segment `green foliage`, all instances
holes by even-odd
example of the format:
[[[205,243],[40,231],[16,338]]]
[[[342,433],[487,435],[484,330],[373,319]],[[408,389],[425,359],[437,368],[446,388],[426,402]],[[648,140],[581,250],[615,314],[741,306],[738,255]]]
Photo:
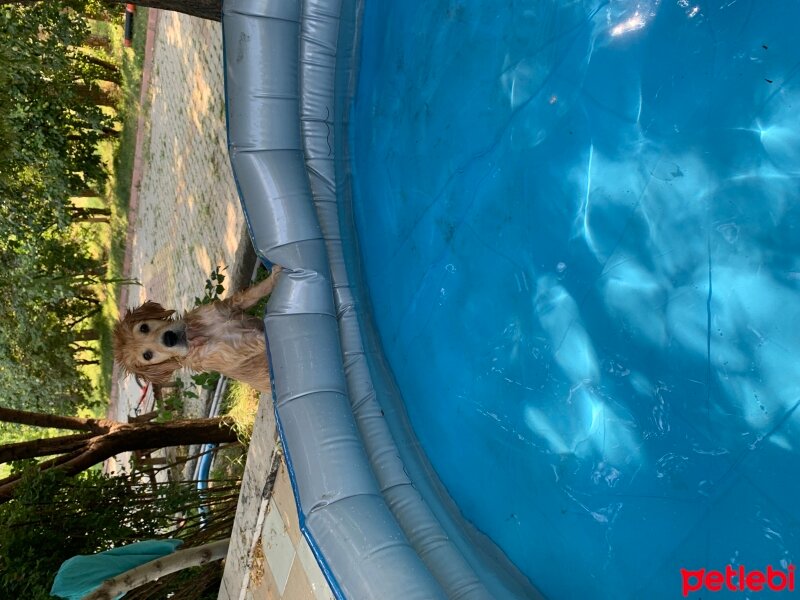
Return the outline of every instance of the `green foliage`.
[[[96,79],[105,76],[103,70],[79,47],[89,34],[88,21],[79,12],[64,9],[60,3],[42,3],[32,7],[4,5],[0,13],[0,55],[2,59],[2,81],[7,84],[2,89],[3,125],[0,129],[7,137],[3,140],[2,183],[6,189],[0,188],[0,195],[33,184],[58,213],[59,207],[71,194],[104,181],[105,174],[95,146],[112,122],[97,105],[86,101],[97,88]],[[7,175],[24,175],[24,183]]]
[[[190,377],[193,385],[188,384],[177,376],[170,386],[162,388],[162,392],[166,390],[161,400],[156,402],[157,422],[167,422],[185,416],[186,399],[196,399],[200,397],[195,390],[197,385],[209,391],[214,391],[220,378],[220,373],[209,372],[194,374]]]
[[[209,304],[217,300],[224,291],[224,286],[222,285],[226,277],[222,273],[225,267],[216,266],[205,281],[205,295],[201,298],[195,297],[195,306],[199,306]]]
[[[204,372],[200,373],[192,374],[192,379],[195,384],[207,390],[212,391],[215,389],[221,377],[219,373],[213,372]]]
[[[196,394],[185,389],[184,383],[180,378],[176,378],[173,382],[174,387],[166,388],[170,391],[162,397],[162,401],[157,403],[155,407],[158,413],[157,422],[167,422],[184,416],[185,397],[197,397]]]
[[[199,306],[209,304],[219,299],[220,295],[224,292],[225,288],[223,284],[225,277],[222,273],[226,267],[215,266],[209,275],[205,282],[205,292],[202,298],[195,297],[195,306]],[[192,379],[195,384],[207,390],[214,391],[220,378],[220,374],[215,372],[204,372],[192,375]],[[196,398],[197,394],[187,389],[183,389],[183,395],[187,397],[192,397]]]
[[[71,225],[71,197],[92,189],[101,189],[107,176],[96,145],[113,128],[113,118],[92,100],[99,90],[97,80],[115,78],[113,66],[81,47],[89,32],[88,21],[82,11],[99,8],[86,0],[71,0],[65,3],[38,3],[32,6],[0,5],[0,262],[4,267],[4,280],[0,290],[0,397],[7,406],[52,412],[72,412],[85,403],[89,382],[78,370],[77,344],[90,316],[98,311],[96,292],[92,289],[102,278],[101,262],[90,255],[84,232]]]
[[[90,308],[84,292],[75,293],[77,286],[84,288],[91,282],[87,274],[94,264],[75,240],[60,240],[44,235],[37,246],[29,247],[27,251],[2,251],[2,243],[0,249],[8,283],[0,288],[0,389],[3,393],[6,406],[51,412],[60,411],[73,412],[86,390],[89,383],[78,373],[74,353],[69,344],[76,334],[72,326],[75,317]]]
[[[59,471],[42,473],[29,468],[15,499],[0,506],[0,598],[46,599],[55,573],[64,560],[78,554],[89,554],[143,539],[165,537],[175,527],[174,514],[189,507],[197,507],[201,501],[198,492],[187,484],[162,485],[157,493],[127,477],[107,477],[96,471],[90,471],[73,478],[64,477]]]

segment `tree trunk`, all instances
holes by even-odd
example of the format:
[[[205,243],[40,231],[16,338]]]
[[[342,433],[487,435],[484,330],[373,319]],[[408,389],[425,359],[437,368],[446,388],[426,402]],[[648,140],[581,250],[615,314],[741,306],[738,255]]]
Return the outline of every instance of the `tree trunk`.
[[[80,450],[94,434],[88,433],[79,434],[8,444],[0,446],[0,464],[26,459],[70,453]]]
[[[225,558],[229,545],[229,539],[224,539],[200,546],[178,551],[125,572],[113,578],[106,580],[102,585],[89,595],[85,596],[83,600],[111,600],[131,590],[170,574],[184,569],[202,565]]]
[[[76,223],[80,222],[89,223],[110,223],[111,211],[109,208],[96,208],[71,206],[67,208],[72,222]]]
[[[111,42],[109,38],[105,36],[97,35],[89,35],[84,41],[84,45],[93,48],[98,48],[103,49],[110,53],[112,49],[111,46]]]
[[[99,85],[88,85],[85,83],[77,83],[75,87],[81,99],[90,104],[97,106],[102,106],[116,108],[120,98],[120,93],[115,89],[105,88]],[[74,138],[78,136],[70,136]]]
[[[80,219],[91,216],[100,216],[111,217],[111,210],[108,208],[97,208],[87,207],[69,206],[68,210],[71,216],[74,218]]]
[[[221,21],[221,16],[222,0],[136,0],[132,3],[142,7],[147,7],[179,12],[200,18],[217,21]],[[37,3],[42,0],[0,0],[0,4],[15,4],[32,5]],[[126,0],[106,0],[106,4],[112,7],[119,7],[127,4]]]
[[[91,356],[96,357],[98,353],[98,349],[91,346],[73,342],[69,344],[72,351],[73,357],[76,362],[75,365],[98,364],[100,363],[96,360],[92,360],[90,363],[87,359],[79,359],[75,356],[79,354],[89,353]]]
[[[222,0],[136,0],[133,3],[139,6],[174,11],[205,19],[217,21],[221,21],[222,4]],[[118,0],[119,4],[123,5],[127,3],[122,0]]]
[[[59,468],[70,476],[81,472],[119,453],[138,450],[149,450],[166,447],[208,443],[232,443],[238,440],[232,420],[228,417],[177,420],[165,423],[125,423],[104,419],[84,419],[0,408],[0,421],[89,432],[94,435],[64,436],[0,446],[0,457],[6,457],[2,462],[20,457],[52,456],[58,447],[62,448],[61,456],[40,463],[40,469]],[[19,476],[14,475],[0,480],[0,503],[11,499],[19,482]]]
[[[80,57],[87,62],[99,68],[104,73],[98,78],[110,82],[120,86],[121,80],[120,69],[114,64],[109,61],[100,58],[83,52]]]
[[[75,362],[76,366],[83,366],[100,365],[99,360],[76,360]]]
[[[100,197],[100,193],[90,187],[86,187],[81,190],[77,190],[70,198],[93,198]]]
[[[88,217],[73,219],[73,223],[96,223],[109,224],[111,220],[107,217],[98,216],[94,217]]]
[[[75,333],[73,338],[75,342],[86,341],[97,341],[99,338],[99,334],[96,329],[90,328]]]
[[[96,131],[102,132],[103,139],[114,139],[119,138],[120,132],[112,127],[104,126]],[[76,141],[80,140],[84,135],[77,133],[75,134],[71,134],[67,136],[67,139],[71,141]],[[108,104],[103,106],[113,106]]]
[[[86,320],[93,317],[101,311],[102,307],[97,299],[88,299],[80,297],[75,297],[91,305],[93,307],[74,321],[65,322],[68,329],[74,329],[77,325]]]
[[[106,432],[115,421],[100,419],[92,419],[63,416],[17,410],[0,407],[0,421],[40,427],[82,431],[92,432],[97,434]]]

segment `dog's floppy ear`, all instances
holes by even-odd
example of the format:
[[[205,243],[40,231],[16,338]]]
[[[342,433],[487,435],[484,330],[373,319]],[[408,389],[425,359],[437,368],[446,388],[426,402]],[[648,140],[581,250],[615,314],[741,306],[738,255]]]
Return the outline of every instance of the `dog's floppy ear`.
[[[136,322],[148,320],[168,320],[175,311],[166,309],[157,302],[147,301],[144,304],[128,312],[122,321],[129,322]]]
[[[174,358],[158,363],[145,365],[137,365],[133,372],[138,375],[151,382],[157,384],[165,384],[169,382],[173,373],[177,370],[181,368],[181,364]]]

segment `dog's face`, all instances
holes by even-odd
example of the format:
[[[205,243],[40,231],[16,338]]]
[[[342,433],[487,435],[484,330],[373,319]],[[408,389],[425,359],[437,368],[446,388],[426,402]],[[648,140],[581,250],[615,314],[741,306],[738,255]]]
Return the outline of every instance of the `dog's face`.
[[[186,356],[189,351],[185,325],[182,321],[171,318],[175,311],[164,309],[160,304],[149,301],[127,313],[114,329],[114,352],[116,361],[127,371],[154,383],[166,383],[173,372],[181,367],[180,359]]]

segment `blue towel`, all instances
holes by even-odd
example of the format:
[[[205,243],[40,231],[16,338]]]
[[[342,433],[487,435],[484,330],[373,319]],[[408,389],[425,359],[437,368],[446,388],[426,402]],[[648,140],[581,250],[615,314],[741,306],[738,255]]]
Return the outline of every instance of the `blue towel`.
[[[63,563],[57,573],[50,594],[54,596],[70,600],[79,600],[96,589],[106,580],[146,563],[170,554],[182,544],[182,540],[148,540],[131,544],[95,554],[74,556]]]

